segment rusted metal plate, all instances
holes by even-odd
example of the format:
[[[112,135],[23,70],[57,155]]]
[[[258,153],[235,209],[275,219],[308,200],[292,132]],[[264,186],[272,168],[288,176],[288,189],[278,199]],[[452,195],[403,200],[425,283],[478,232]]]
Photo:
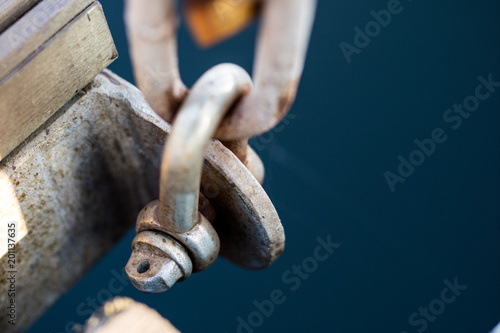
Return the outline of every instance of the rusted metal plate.
[[[0,222],[15,221],[26,234],[18,239],[16,250],[17,291],[16,298],[31,301],[18,303],[19,318],[15,329],[21,331],[40,316],[55,300],[76,282],[95,261],[102,257],[136,220],[138,212],[149,202],[159,197],[159,174],[162,148],[170,128],[148,105],[139,90],[109,71],[105,71],[60,110],[41,128],[0,163]],[[283,229],[275,210],[259,183],[236,157],[218,141],[211,141],[207,152],[202,177],[202,192],[218,209],[214,225],[222,241],[222,255],[238,265],[250,268],[262,268],[270,264],[283,251],[284,241]],[[0,304],[8,304],[8,283],[4,278],[0,283]],[[0,323],[0,331],[13,330],[3,319]],[[0,260],[1,267],[7,267],[7,257],[4,253]]]
[[[212,141],[207,150],[204,168],[201,181],[203,194],[216,207],[217,215],[213,223],[221,241],[220,255],[232,262],[245,268],[254,269],[263,269],[272,264],[283,252],[285,239],[284,231],[274,206],[258,181],[231,152],[217,141]]]
[[[25,235],[18,233],[18,241],[15,251],[17,321],[15,327],[8,325],[5,316],[0,322],[0,332],[13,331],[22,331],[39,316],[80,278],[98,260],[105,254],[134,223],[138,213],[144,205],[157,196],[159,160],[167,124],[163,122],[148,108],[139,92],[130,85],[125,83],[109,73],[97,77],[93,84],[58,111],[48,122],[5,159],[0,162],[0,220],[3,234],[9,221],[17,222],[20,229],[28,231]],[[0,285],[0,303],[8,304],[8,284],[3,275]],[[0,268],[8,267],[7,256],[3,254],[0,260]]]

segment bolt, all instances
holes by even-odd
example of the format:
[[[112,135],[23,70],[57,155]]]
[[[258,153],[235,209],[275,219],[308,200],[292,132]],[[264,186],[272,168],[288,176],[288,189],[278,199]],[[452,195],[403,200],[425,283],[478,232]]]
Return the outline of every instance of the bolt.
[[[173,238],[160,232],[154,231],[142,231],[134,239],[132,245],[132,254],[126,266],[126,272],[134,286],[141,291],[148,293],[161,293],[167,291],[178,281],[182,281],[188,278],[192,271],[192,263],[187,252],[184,247]]]

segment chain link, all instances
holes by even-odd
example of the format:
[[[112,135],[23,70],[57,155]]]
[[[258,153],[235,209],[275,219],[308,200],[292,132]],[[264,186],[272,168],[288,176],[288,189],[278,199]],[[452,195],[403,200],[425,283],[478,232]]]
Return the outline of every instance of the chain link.
[[[242,99],[222,122],[215,134],[215,138],[224,141],[244,140],[261,134],[273,128],[286,115],[295,99],[297,89],[302,73],[318,0],[263,0],[262,5],[262,17],[255,56],[254,89],[250,94]],[[171,0],[127,0],[126,18],[128,37],[136,82],[150,105],[166,121],[171,122],[188,91],[181,79],[178,66],[176,31],[178,24],[175,1]],[[244,15],[237,10],[245,11],[252,10],[247,5],[240,8],[234,5],[235,0],[214,0],[212,5],[222,9],[220,2],[225,2],[232,7],[231,15]],[[218,18],[222,21],[212,25],[223,25],[227,19]],[[217,16],[212,16],[211,20],[217,20]]]

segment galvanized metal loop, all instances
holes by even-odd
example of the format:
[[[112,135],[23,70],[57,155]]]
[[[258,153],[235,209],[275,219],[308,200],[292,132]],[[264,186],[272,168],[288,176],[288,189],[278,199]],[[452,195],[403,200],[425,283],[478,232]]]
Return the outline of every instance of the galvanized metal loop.
[[[163,152],[160,181],[160,199],[147,205],[138,216],[137,227],[138,235],[133,243],[131,257],[127,265],[127,273],[135,286],[142,291],[155,293],[168,290],[175,282],[188,276],[185,265],[179,264],[179,258],[186,258],[175,241],[169,240],[169,236],[173,237],[188,250],[193,272],[202,271],[212,264],[219,254],[220,244],[218,235],[208,220],[198,212],[199,193],[204,155],[210,140],[224,115],[241,96],[250,91],[252,84],[250,77],[242,68],[231,64],[221,64],[207,71],[197,82],[179,110]],[[152,258],[146,260],[148,249],[154,252]],[[157,248],[163,255],[154,255]],[[172,247],[174,255],[168,251]],[[144,262],[148,269],[142,268]],[[165,244],[160,244],[159,238]],[[155,229],[157,233],[150,231]]]
[[[204,154],[208,144],[225,114],[236,101],[243,95],[249,92],[252,86],[251,78],[241,67],[231,64],[222,64],[214,67],[205,73],[196,83],[182,105],[174,122],[172,131],[165,145],[161,169],[160,189],[159,222],[171,233],[181,233],[191,230],[198,220],[198,208],[199,192]]]

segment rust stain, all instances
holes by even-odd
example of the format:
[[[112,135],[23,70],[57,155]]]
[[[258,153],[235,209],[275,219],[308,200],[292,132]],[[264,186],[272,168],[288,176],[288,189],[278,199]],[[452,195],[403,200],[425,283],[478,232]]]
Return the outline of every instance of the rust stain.
[[[297,80],[293,80],[287,85],[285,89],[282,93],[279,99],[278,108],[278,113],[276,116],[277,120],[282,119],[289,110],[290,109],[292,104],[294,103],[298,87],[299,81]],[[274,123],[273,127],[276,125]]]

